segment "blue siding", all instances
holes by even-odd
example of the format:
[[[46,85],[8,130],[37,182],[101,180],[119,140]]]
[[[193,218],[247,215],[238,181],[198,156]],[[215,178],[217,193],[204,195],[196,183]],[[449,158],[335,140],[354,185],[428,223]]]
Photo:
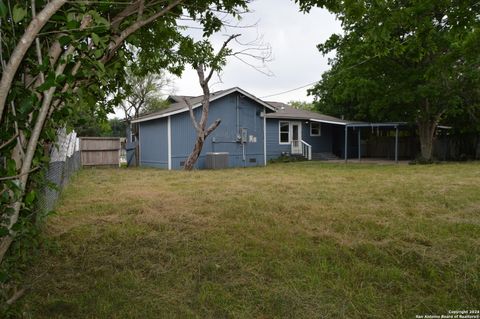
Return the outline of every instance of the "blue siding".
[[[321,131],[321,136],[310,136],[310,125],[303,121],[302,134],[302,138],[305,142],[309,143],[312,147],[312,153],[332,152],[332,138],[333,124],[320,123]]]
[[[260,115],[264,110],[263,106],[247,97],[236,92],[211,102],[208,125],[212,123],[217,119],[221,119],[221,124],[206,140],[195,168],[205,168],[205,153],[210,152],[229,152],[229,167],[243,167],[264,165],[264,120]],[[164,168],[168,168],[168,118],[163,118],[139,123],[140,144],[140,165]],[[188,112],[184,112],[170,116],[171,124],[172,169],[180,169],[195,145],[196,134]],[[344,147],[344,127],[332,124],[321,123],[321,136],[311,136],[309,120],[287,120],[286,121],[302,123],[302,140],[312,145],[312,153],[332,152],[343,157]],[[291,153],[291,145],[279,143],[279,123],[280,119],[266,119],[266,138],[267,160],[279,157],[284,153]],[[357,136],[355,131],[349,129],[349,157],[356,157],[357,147]],[[237,142],[237,136],[241,128],[247,129],[249,141],[243,145]],[[198,120],[201,115],[201,107],[193,111]],[[250,141],[250,137],[254,137],[256,142]],[[242,153],[245,152],[245,161]]]
[[[163,168],[168,168],[168,161],[167,118],[160,119],[139,123],[140,166],[145,166]]]
[[[266,122],[267,132],[266,130],[267,150],[267,160],[269,160],[280,157],[284,153],[291,153],[291,146],[279,143],[279,120],[275,119],[267,119]]]
[[[195,167],[200,168],[205,168],[205,154],[208,152],[229,152],[229,166],[234,167],[253,166],[264,165],[263,144],[263,119],[260,115],[263,110],[263,106],[246,97],[235,93],[211,102],[207,127],[217,119],[221,119],[221,124],[206,140],[200,156]],[[192,150],[195,142],[196,134],[194,129],[188,112],[184,112],[171,117],[172,141],[172,169],[179,169]],[[243,162],[243,155],[242,144],[236,142],[237,138],[237,96],[238,98],[238,120],[239,128],[246,128],[248,135],[256,136],[256,142],[250,142],[244,144],[245,148],[246,160]],[[198,120],[201,115],[201,108],[196,108],[194,112]]]
[[[277,158],[282,155],[282,153],[291,153],[291,146],[279,143],[279,121],[302,122],[302,140],[303,140],[312,146],[312,153],[328,152],[332,152],[332,141],[334,125],[322,123],[321,126],[321,136],[310,136],[310,124],[307,124],[307,120],[293,120],[267,119],[267,160]]]

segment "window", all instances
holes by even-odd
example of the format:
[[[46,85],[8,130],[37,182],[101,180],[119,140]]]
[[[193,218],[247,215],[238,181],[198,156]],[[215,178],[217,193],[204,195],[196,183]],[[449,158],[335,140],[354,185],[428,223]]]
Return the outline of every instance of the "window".
[[[279,123],[279,143],[282,144],[289,144],[290,140],[290,127],[289,122],[281,121]]]
[[[317,122],[311,122],[310,125],[310,135],[313,136],[321,136],[321,124]]]

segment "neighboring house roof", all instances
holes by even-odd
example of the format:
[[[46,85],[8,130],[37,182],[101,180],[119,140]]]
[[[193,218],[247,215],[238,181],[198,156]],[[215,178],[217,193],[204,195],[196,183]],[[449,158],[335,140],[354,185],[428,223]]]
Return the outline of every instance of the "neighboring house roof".
[[[192,97],[186,96],[170,96],[171,100],[178,100],[178,102],[171,104],[168,108],[159,111],[144,115],[136,119],[132,120],[132,123],[142,122],[166,117],[180,113],[187,112],[189,108],[187,102],[191,104],[192,108],[196,108],[201,106],[202,102],[203,96]],[[265,102],[245,91],[237,87],[213,93],[210,96],[210,102],[220,98],[228,95],[234,92],[238,92],[245,96],[249,97],[265,107],[273,111],[276,111],[275,107]]]
[[[266,114],[266,118],[285,119],[299,119],[327,123],[345,125],[350,124],[354,122],[341,119],[316,112],[307,110],[300,109],[296,109],[286,104],[278,102],[266,102],[274,107],[278,110],[275,112]]]

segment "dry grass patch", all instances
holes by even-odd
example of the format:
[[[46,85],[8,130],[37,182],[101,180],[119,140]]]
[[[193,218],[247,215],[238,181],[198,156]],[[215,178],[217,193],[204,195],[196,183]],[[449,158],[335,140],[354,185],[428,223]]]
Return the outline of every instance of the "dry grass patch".
[[[84,170],[78,174],[64,194],[56,216],[50,219],[46,235],[59,244],[57,249],[47,250],[27,281],[35,279],[33,288],[25,301],[26,312],[35,318],[131,318],[240,317],[275,318],[280,317],[313,318],[347,317],[352,318],[412,318],[415,314],[444,313],[450,309],[478,308],[480,297],[480,167],[479,163],[423,166],[407,166],[343,165],[304,162],[272,165],[265,168],[235,169],[220,171],[172,172],[150,169],[108,169]]]

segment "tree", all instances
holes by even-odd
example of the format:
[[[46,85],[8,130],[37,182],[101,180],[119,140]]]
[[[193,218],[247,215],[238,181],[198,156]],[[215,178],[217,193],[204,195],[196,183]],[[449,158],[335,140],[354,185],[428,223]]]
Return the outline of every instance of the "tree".
[[[168,106],[168,103],[162,98],[165,93],[172,90],[172,82],[164,72],[156,73],[147,73],[143,75],[135,74],[135,71],[131,68],[127,68],[125,83],[118,93],[120,99],[122,99],[118,107],[123,110],[125,115],[125,120],[129,122],[133,119],[138,117],[143,113],[148,113]]]
[[[203,94],[201,115],[200,120],[197,120],[193,111],[193,106],[189,103],[188,98],[184,100],[188,107],[191,120],[197,134],[193,150],[185,161],[184,170],[192,170],[200,155],[206,138],[220,125],[221,119],[215,120],[211,125],[207,127],[210,102],[210,94],[209,83],[214,73],[220,71],[227,61],[227,57],[234,57],[263,74],[266,74],[262,69],[266,69],[266,62],[270,61],[271,51],[270,46],[256,39],[247,43],[242,43],[237,40],[240,34],[229,35],[216,54],[208,41],[192,42],[186,42],[184,49],[188,51],[192,50],[196,53],[187,60],[196,71]],[[228,44],[234,40],[243,48],[236,51],[229,49]],[[252,59],[257,62],[261,60],[261,64],[256,64],[246,59]]]
[[[313,110],[315,106],[314,105],[313,103],[309,103],[304,101],[291,101],[287,104],[296,109],[307,110]]]
[[[180,75],[188,57],[196,52],[178,50],[189,37],[182,34],[177,21],[185,16],[200,22],[206,37],[220,30],[223,24],[216,14],[226,12],[236,16],[246,9],[247,0],[177,0],[161,1],[149,0],[88,2],[88,1],[43,0],[27,2],[16,2],[11,11],[0,1],[0,65],[3,73],[0,82],[0,195],[0,273],[2,292],[7,291],[5,284],[12,278],[11,273],[20,267],[14,262],[5,262],[5,255],[18,234],[28,233],[23,229],[33,217],[37,183],[30,182],[48,161],[48,154],[43,146],[55,141],[55,131],[60,127],[72,127],[72,118],[81,111],[94,107],[96,115],[101,116],[112,111],[117,99],[109,99],[125,81],[125,69],[134,54],[146,69],[155,74],[164,69]]]
[[[473,105],[471,97],[463,94],[470,86],[478,87],[480,83],[480,62],[478,48],[480,41],[480,5],[471,1],[437,0],[423,1],[330,1],[327,6],[342,23],[344,34],[331,36],[326,42],[317,46],[323,54],[336,52],[335,58],[331,60],[332,69],[324,74],[320,83],[310,91],[316,98],[317,104],[322,111],[336,115],[349,115],[358,120],[376,120],[409,121],[417,124],[421,147],[421,154],[424,159],[431,160],[434,135],[436,126],[451,115],[465,112],[467,108]],[[320,1],[299,1],[306,10]]]
[[[192,106],[186,98],[185,101],[188,105],[190,117],[197,134],[195,143],[192,151],[185,162],[184,169],[187,170],[192,170],[202,150],[205,140],[221,123],[221,119],[218,119],[211,124],[207,129],[206,125],[208,120],[210,101],[210,94],[209,83],[215,71],[217,71],[226,63],[225,58],[232,52],[227,47],[232,40],[240,36],[239,34],[229,36],[222,46],[218,53],[214,54],[210,46],[209,46],[204,42],[196,44],[204,49],[198,51],[204,54],[194,57],[191,61],[192,65],[196,70],[203,93],[201,119],[198,122],[195,116]],[[211,67],[206,76],[205,73],[207,67]],[[209,65],[207,65],[208,61],[210,61]]]
[[[78,120],[72,123],[73,127],[79,137],[92,137],[107,136],[111,136],[112,132],[112,128],[108,119],[101,117],[97,116],[94,109],[92,110],[82,110],[82,112],[78,114]]]
[[[127,124],[126,121],[123,120],[118,118],[113,118],[108,121],[111,129],[111,135],[109,136],[118,137],[125,137]]]

